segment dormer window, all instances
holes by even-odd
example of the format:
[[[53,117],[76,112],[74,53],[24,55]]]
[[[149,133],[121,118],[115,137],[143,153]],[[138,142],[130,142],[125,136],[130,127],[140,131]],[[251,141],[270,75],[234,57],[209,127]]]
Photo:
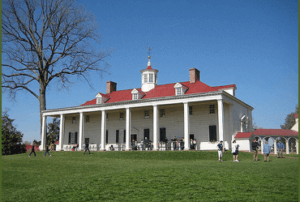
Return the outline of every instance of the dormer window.
[[[102,104],[102,97],[98,97],[97,100],[97,104]]]
[[[176,95],[182,95],[182,88],[180,87],[178,88],[176,88]]]
[[[106,102],[109,98],[110,97],[104,94],[98,93],[96,96],[96,104],[102,104]]]
[[[177,96],[184,95],[184,93],[189,89],[187,87],[177,82],[174,86],[175,90],[175,95]]]
[[[132,100],[137,100],[142,98],[145,93],[141,92],[141,91],[136,89],[135,87],[131,92],[132,96]]]

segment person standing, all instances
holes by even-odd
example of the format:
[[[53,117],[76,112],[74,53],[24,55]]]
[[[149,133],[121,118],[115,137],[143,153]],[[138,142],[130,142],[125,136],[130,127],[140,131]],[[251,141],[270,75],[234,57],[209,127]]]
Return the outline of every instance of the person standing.
[[[51,156],[49,152],[49,147],[50,146],[46,145],[46,149],[44,154],[44,158],[45,157],[47,153],[51,158]]]
[[[236,140],[233,140],[232,149],[233,158],[233,162],[239,162],[238,157],[238,150],[239,146],[236,142]]]
[[[267,162],[265,161],[269,162],[269,156],[271,149],[270,148],[270,144],[269,146],[267,139],[266,141],[263,148],[264,156],[264,161]]]
[[[276,158],[283,158],[283,153],[284,145],[282,141],[280,140],[277,144],[278,157]]]
[[[219,161],[224,161],[222,160],[224,148],[223,147],[223,141],[221,140],[217,146],[218,148],[218,155]]]
[[[34,142],[32,146],[31,153],[27,156],[30,157],[33,152],[35,157],[36,157],[35,148],[35,144]]]
[[[85,155],[85,152],[88,151],[90,155],[92,155],[89,149],[89,143],[86,143],[85,146],[85,150],[83,155]]]
[[[143,152],[144,149],[144,143],[142,138],[141,140],[141,144],[140,144]]]
[[[253,157],[253,161],[258,161],[258,150],[259,144],[255,138],[252,143]]]

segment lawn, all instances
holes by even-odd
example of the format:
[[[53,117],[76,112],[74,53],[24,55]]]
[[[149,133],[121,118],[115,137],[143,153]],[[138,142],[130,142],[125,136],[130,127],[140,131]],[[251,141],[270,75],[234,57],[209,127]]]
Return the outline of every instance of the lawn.
[[[28,158],[26,154],[7,156],[2,156],[2,201],[40,201],[56,201],[175,201],[298,201],[298,155],[288,158],[279,159],[271,155],[269,163],[263,161],[263,156],[259,155],[260,162],[252,162],[252,153],[240,152],[240,163],[232,162],[232,155],[229,151],[225,153],[223,162],[217,161],[217,152],[200,151],[148,152],[132,151],[130,152],[93,152],[93,155],[87,155],[83,156],[83,152],[51,152],[52,156],[43,157],[43,152],[37,152],[37,157]]]

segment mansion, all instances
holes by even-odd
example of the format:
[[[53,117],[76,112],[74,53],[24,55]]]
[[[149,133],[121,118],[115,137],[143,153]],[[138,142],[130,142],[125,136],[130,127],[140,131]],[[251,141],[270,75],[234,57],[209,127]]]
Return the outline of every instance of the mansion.
[[[56,117],[60,118],[60,129],[59,142],[57,146],[57,150],[68,150],[77,143],[78,145],[78,150],[84,150],[85,143],[89,143],[91,150],[98,151],[106,151],[113,147],[119,151],[128,151],[132,149],[131,146],[132,139],[138,143],[146,139],[152,142],[152,150],[166,150],[164,140],[170,140],[176,136],[177,139],[184,138],[182,150],[189,150],[191,139],[196,140],[196,146],[197,150],[217,150],[217,143],[222,140],[226,149],[231,149],[231,143],[235,136],[239,132],[252,132],[252,107],[239,99],[235,97],[236,84],[217,86],[210,86],[202,82],[200,78],[200,71],[195,68],[189,69],[189,81],[159,85],[157,84],[158,70],[152,68],[149,55],[146,69],[141,70],[141,87],[125,90],[117,90],[117,83],[110,81],[106,82],[106,93],[100,92],[95,95],[95,97],[79,106],[55,109],[51,109],[43,111],[43,125],[41,141],[41,150],[45,149],[47,117]]]

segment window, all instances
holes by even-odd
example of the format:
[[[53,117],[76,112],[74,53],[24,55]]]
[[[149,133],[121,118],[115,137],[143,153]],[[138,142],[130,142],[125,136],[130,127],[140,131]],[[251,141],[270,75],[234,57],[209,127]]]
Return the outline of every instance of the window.
[[[150,134],[149,136],[150,132],[150,129],[144,129],[144,139],[147,137],[148,140],[150,140]]]
[[[72,117],[72,124],[76,124],[76,117]]]
[[[102,98],[101,97],[97,97],[97,104],[102,104]]]
[[[160,109],[160,117],[165,117],[165,109]]]
[[[215,112],[215,105],[209,105],[209,110],[210,114],[214,114]]]
[[[126,130],[124,130],[123,142],[126,143]]]
[[[77,135],[78,137],[77,132],[73,133],[69,132],[69,144],[77,144]]]
[[[116,130],[116,143],[119,143],[119,130]]]
[[[217,140],[216,125],[211,125],[213,126],[209,126],[209,141],[212,142],[216,142]]]
[[[145,118],[149,118],[149,110],[145,110],[147,111],[144,111]]]
[[[106,130],[106,144],[108,144],[108,130]]]
[[[124,118],[124,113],[120,113],[120,120],[123,120]]]
[[[193,110],[192,106],[189,106],[189,115],[193,115]]]
[[[149,74],[149,82],[153,82],[153,74]]]
[[[133,95],[133,100],[138,100],[138,94],[136,93],[134,94]]]
[[[108,120],[108,116],[109,117],[107,112],[106,115],[106,120]]]
[[[147,83],[148,81],[148,75],[146,74],[144,74],[144,83]]]
[[[90,116],[88,114],[86,117],[86,122],[90,122]]]
[[[166,128],[160,128],[160,141],[164,142],[166,138]]]
[[[176,95],[182,95],[182,88],[180,87],[178,88],[176,88]]]

